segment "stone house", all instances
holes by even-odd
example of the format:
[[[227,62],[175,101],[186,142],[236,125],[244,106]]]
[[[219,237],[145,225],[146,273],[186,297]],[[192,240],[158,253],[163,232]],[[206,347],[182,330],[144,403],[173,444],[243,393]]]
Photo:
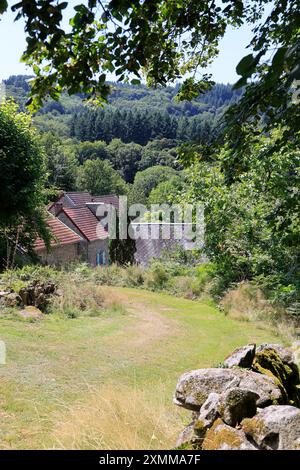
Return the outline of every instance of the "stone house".
[[[58,265],[77,260],[85,261],[92,266],[105,265],[109,263],[109,239],[107,229],[101,221],[101,217],[96,216],[98,206],[108,204],[118,210],[118,197],[114,195],[100,196],[93,196],[87,192],[64,192],[55,203],[51,204],[48,209],[49,214],[48,219],[48,225],[54,237],[49,254],[42,240],[37,240],[35,246],[35,251],[43,263]]]
[[[48,226],[54,238],[51,242],[51,250],[47,251],[44,241],[38,238],[35,243],[35,251],[42,263],[54,265],[63,264],[74,261],[78,258],[80,251],[80,245],[83,239],[76,233],[58,219],[49,213],[47,220]]]
[[[78,260],[86,262],[92,266],[109,265],[109,237],[104,218],[97,215],[99,206],[103,205],[103,214],[107,207],[115,209],[117,214],[119,213],[119,198],[115,195],[93,196],[88,192],[63,192],[55,203],[49,206],[48,224],[54,238],[51,244],[51,249],[48,253],[42,240],[36,240],[35,250],[43,263],[58,265]],[[186,235],[190,228],[189,224],[132,223],[131,227],[135,233],[139,233],[135,241],[135,253],[134,258],[136,263],[147,266],[151,260],[159,258],[162,254],[176,250],[180,247],[186,250],[196,248],[196,243],[190,241]],[[176,227],[182,229],[183,236],[177,238]],[[164,231],[163,227],[167,228],[169,232],[167,237],[162,236]]]

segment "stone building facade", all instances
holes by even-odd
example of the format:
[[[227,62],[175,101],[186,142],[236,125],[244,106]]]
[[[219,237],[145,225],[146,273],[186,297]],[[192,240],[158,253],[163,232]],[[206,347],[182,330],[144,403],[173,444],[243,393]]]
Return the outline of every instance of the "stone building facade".
[[[50,250],[47,250],[43,240],[37,239],[35,243],[35,251],[39,258],[43,264],[58,265],[66,264],[77,260],[80,255],[80,247],[82,240],[80,236],[73,230],[51,214],[49,214],[47,221],[48,225],[53,237]]]
[[[54,238],[49,252],[41,240],[37,240],[35,250],[41,261],[41,262],[53,265],[65,264],[77,260],[85,261],[92,266],[103,265],[109,264],[109,240],[108,233],[105,226],[101,223],[101,219],[96,216],[97,205],[106,204],[110,204],[116,209],[118,209],[118,198],[114,195],[92,197],[88,192],[64,192],[55,203],[51,204],[47,211],[49,211],[48,224]]]

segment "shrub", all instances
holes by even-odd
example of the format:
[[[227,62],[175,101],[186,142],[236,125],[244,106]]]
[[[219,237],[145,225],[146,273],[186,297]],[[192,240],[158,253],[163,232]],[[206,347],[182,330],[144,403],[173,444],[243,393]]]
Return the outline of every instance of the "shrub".
[[[49,280],[58,281],[61,276],[61,272],[53,268],[48,266],[34,265],[27,265],[21,268],[13,269],[4,271],[0,276],[1,283],[7,288],[15,290],[16,292],[30,284],[37,279],[41,282],[45,282]]]
[[[201,296],[203,292],[203,288],[202,283],[200,283],[198,279],[192,276],[176,276],[178,277],[171,278],[168,283],[168,290],[169,290],[176,295],[179,295],[189,299],[195,299]]]
[[[126,287],[138,287],[144,284],[144,276],[145,272],[144,268],[141,267],[136,265],[128,265],[127,267],[123,269],[123,282]]]
[[[151,267],[146,271],[144,284],[146,288],[150,289],[151,290],[159,290],[163,289],[166,285],[167,281],[169,280],[169,276],[165,269],[164,268],[160,263],[152,263]]]
[[[83,282],[79,283],[71,282],[68,276],[65,277],[60,284],[60,291],[59,295],[53,297],[51,303],[50,312],[62,314],[71,318],[75,318],[83,314],[91,316],[99,315],[104,308],[104,298],[100,287],[90,282]]]
[[[94,269],[93,276],[94,280],[99,284],[111,286],[122,285],[122,280],[121,282],[123,269],[119,266],[115,264],[111,264],[113,265],[100,267]]]

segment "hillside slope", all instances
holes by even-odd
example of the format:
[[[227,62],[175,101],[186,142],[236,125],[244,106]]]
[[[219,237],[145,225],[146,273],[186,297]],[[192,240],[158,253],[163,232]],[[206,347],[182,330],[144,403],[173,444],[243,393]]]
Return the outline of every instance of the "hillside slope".
[[[133,289],[103,287],[104,295],[125,307],[125,313],[117,312],[109,316],[69,318],[54,315],[45,316],[41,321],[30,323],[11,317],[0,317],[0,338],[5,341],[7,349],[7,365],[0,365],[0,445],[2,449],[62,448],[97,449],[152,449],[171,448],[188,415],[172,405],[172,396],[179,375],[187,370],[216,365],[230,352],[239,345],[250,342],[276,341],[275,336],[261,327],[248,323],[237,322],[226,317],[214,308],[198,302],[180,299],[164,294],[159,294]]]

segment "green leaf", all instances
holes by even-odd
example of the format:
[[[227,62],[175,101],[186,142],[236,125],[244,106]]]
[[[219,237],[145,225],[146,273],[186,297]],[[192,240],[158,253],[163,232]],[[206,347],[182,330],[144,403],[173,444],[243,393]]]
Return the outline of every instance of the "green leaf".
[[[236,71],[238,75],[247,76],[245,75],[249,76],[249,71],[255,63],[255,59],[253,55],[254,54],[249,54],[241,59],[236,68]]]
[[[8,4],[6,0],[0,0],[0,14],[2,14],[7,10]]]
[[[272,66],[275,70],[282,69],[282,64],[283,66],[285,56],[287,51],[287,49],[286,47],[282,47],[278,49],[273,58],[272,62]]]
[[[292,71],[291,70],[290,77],[293,79],[300,79],[300,64],[297,64]]]
[[[247,78],[245,77],[240,78],[235,84],[234,84],[232,88],[233,88],[233,90],[240,88],[247,85]]]

